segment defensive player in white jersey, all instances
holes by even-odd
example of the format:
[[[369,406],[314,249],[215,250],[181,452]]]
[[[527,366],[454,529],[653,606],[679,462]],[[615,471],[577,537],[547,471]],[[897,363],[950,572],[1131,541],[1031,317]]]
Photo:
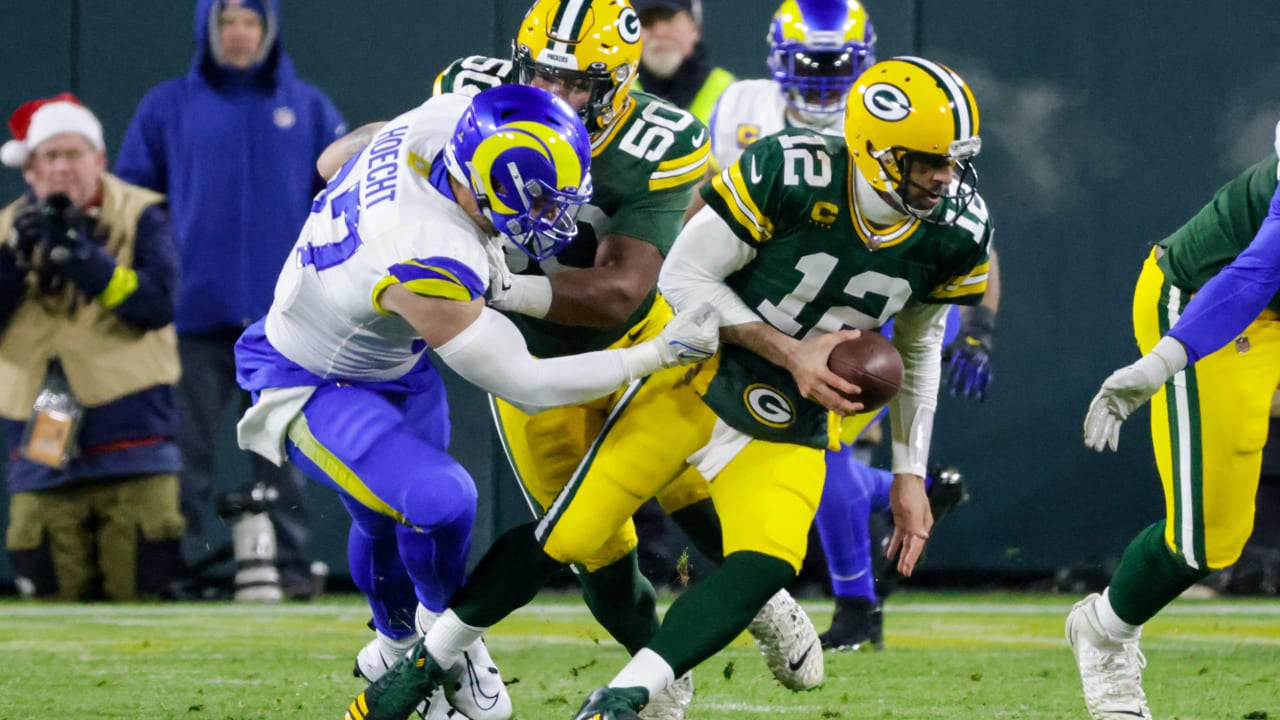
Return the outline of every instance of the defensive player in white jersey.
[[[371,597],[383,598],[399,590],[417,595],[420,625],[444,608],[463,580],[477,493],[465,469],[447,453],[449,426],[442,380],[424,351],[429,347],[462,378],[529,411],[601,397],[656,370],[709,357],[717,347],[714,313],[708,309],[673,320],[653,342],[626,348],[540,360],[532,358],[518,329],[485,303],[491,261],[504,237],[535,259],[547,259],[576,236],[576,210],[591,197],[590,138],[571,107],[536,87],[509,86],[476,95],[439,97],[387,123],[367,148],[346,162],[311,206],[313,212],[279,278],[272,308],[238,341],[236,354],[239,383],[255,394],[255,403],[238,425],[240,444],[279,464],[287,458],[314,480],[338,491],[353,520],[348,556],[354,581]],[[472,683],[447,682],[450,704],[472,720],[510,717],[511,703],[481,641],[446,671],[459,676],[470,664],[482,666],[495,691],[480,694]],[[378,631],[392,637],[413,637],[414,618],[389,616],[384,603],[370,602]],[[397,537],[398,558],[381,557],[372,550],[375,537]],[[353,704],[349,715],[363,719],[365,709]]]

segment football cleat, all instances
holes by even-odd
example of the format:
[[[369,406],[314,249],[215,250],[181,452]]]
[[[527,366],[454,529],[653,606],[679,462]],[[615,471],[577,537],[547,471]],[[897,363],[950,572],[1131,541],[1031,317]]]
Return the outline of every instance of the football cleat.
[[[412,645],[416,638],[414,635],[402,640],[393,639],[378,633],[357,654],[353,671],[353,677],[361,678],[371,683],[380,678]]]
[[[676,679],[661,692],[652,697],[650,701],[639,714],[643,720],[682,720],[691,702],[694,690],[692,670]]]
[[[837,597],[835,611],[830,629],[819,636],[823,650],[838,651],[872,649],[878,651],[883,649],[883,613],[881,604],[862,597]]]
[[[573,720],[641,720],[639,713],[646,705],[648,698],[648,691],[642,687],[628,687],[624,688],[602,687],[592,692],[584,702]]]
[[[1081,677],[1087,710],[1094,720],[1151,720],[1152,716],[1142,686],[1141,673],[1146,664],[1145,658],[1139,649],[1136,641],[1124,643],[1112,639],[1104,630],[1098,617],[1095,605],[1100,596],[1095,593],[1076,603],[1067,617],[1065,630],[1067,639],[1074,653]]]
[[[448,674],[427,652],[421,640],[417,640],[405,655],[384,672],[379,679],[371,684],[352,701],[345,716],[345,720],[405,720],[416,710],[423,700],[432,696],[436,690],[448,682]]]
[[[748,629],[764,657],[767,665],[777,680],[785,687],[798,691],[809,690],[821,684],[825,678],[825,668],[821,644],[816,630],[807,614],[795,599],[784,589],[775,594],[762,608],[751,622]]]
[[[512,716],[512,702],[498,668],[491,657],[483,640],[478,638],[463,654],[463,658],[448,670],[449,681],[444,687],[444,692],[450,706],[471,720],[506,720]]]
[[[953,467],[930,467],[927,474],[932,481],[928,491],[928,497],[935,524],[957,507],[968,502],[970,497],[963,475],[959,470]]]

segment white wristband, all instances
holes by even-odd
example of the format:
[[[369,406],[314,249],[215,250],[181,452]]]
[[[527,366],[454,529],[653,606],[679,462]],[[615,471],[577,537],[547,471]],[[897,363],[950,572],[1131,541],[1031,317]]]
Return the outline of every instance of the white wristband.
[[[504,294],[501,301],[501,307],[505,310],[537,318],[545,318],[551,307],[553,292],[549,278],[541,275],[512,275],[511,286]]]

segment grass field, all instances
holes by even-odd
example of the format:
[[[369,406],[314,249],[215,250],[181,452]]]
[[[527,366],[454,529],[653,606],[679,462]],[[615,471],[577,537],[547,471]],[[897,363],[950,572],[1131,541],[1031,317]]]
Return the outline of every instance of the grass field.
[[[0,720],[39,718],[223,719],[339,718],[360,684],[349,675],[354,653],[370,636],[364,624],[368,614],[357,597],[275,606],[217,605],[42,605],[0,602]],[[1086,719],[1071,655],[1062,638],[1062,621],[1072,599],[1060,596],[916,594],[894,596],[886,617],[886,651],[828,655],[826,686],[808,693],[795,694],[776,686],[746,635],[695,671],[697,691],[689,720],[903,718],[933,720],[996,718]],[[1189,720],[1280,719],[1280,603],[1261,601],[1181,601],[1147,627],[1143,647],[1150,661],[1145,682],[1157,718]],[[586,693],[613,677],[625,656],[595,625],[576,596],[551,596],[540,599],[490,632],[490,646],[509,683],[519,719],[569,720]],[[820,630],[829,622],[829,602],[806,602]]]

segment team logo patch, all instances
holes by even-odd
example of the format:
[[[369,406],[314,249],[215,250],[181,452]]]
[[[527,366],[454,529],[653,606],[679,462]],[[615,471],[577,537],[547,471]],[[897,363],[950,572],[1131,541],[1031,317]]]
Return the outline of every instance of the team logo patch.
[[[752,124],[739,124],[737,127],[737,140],[739,148],[745,148],[760,138],[760,126]]]
[[[769,386],[757,383],[748,386],[744,392],[744,399],[751,415],[759,422],[770,427],[779,428],[784,428],[794,423],[796,416],[795,410],[789,399],[779,391]]]
[[[296,115],[292,109],[286,106],[281,106],[274,110],[272,116],[274,124],[281,129],[288,129],[292,127],[296,124]]]
[[[620,36],[625,42],[635,44],[640,38],[641,24],[637,15],[632,8],[623,8],[619,15],[617,25]]]
[[[909,99],[903,90],[894,85],[887,83],[875,83],[867,88],[863,95],[863,102],[868,111],[875,117],[888,122],[894,122],[904,120],[912,111]]]

